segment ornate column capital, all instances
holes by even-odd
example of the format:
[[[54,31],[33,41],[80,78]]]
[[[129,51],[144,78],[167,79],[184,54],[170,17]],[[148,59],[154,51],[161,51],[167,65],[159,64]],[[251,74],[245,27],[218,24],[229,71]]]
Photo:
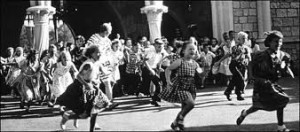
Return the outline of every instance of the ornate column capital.
[[[49,19],[49,16],[54,14],[56,11],[56,9],[54,7],[50,6],[46,6],[42,5],[44,6],[34,6],[27,9],[26,11],[29,12],[29,13],[34,15],[34,24],[36,25],[40,25],[48,23]]]
[[[150,42],[152,42],[153,44],[155,38],[161,38],[161,28],[162,14],[168,12],[168,7],[164,6],[162,1],[145,1],[145,7],[141,8],[141,13],[147,15],[147,20],[149,25],[150,37]]]
[[[141,9],[141,13],[144,14],[154,14],[152,13],[156,14],[169,12],[168,11],[168,7],[161,5],[149,5],[147,6],[146,6],[142,8]]]

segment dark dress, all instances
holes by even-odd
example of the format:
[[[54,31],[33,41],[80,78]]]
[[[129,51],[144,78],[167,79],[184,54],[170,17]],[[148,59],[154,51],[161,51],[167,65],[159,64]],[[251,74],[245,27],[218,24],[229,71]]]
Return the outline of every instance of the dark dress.
[[[255,54],[254,54],[252,62],[252,69],[253,75],[255,79],[254,83],[253,94],[252,101],[253,99],[253,107],[255,108],[269,111],[276,110],[279,108],[285,107],[289,101],[289,97],[285,94],[281,86],[277,84],[276,83],[280,77],[283,70],[280,67],[281,62],[286,58],[286,60],[289,60],[290,56],[286,53],[281,51],[280,53],[280,57],[275,57],[273,52],[269,49],[266,50]]]
[[[76,78],[73,83],[68,86],[66,90],[62,95],[57,98],[57,102],[56,103],[62,106],[66,106],[67,108],[71,110],[75,113],[79,115],[80,114],[82,114],[85,110],[85,105],[83,97],[83,86]],[[89,105],[91,102],[91,100],[88,100]]]

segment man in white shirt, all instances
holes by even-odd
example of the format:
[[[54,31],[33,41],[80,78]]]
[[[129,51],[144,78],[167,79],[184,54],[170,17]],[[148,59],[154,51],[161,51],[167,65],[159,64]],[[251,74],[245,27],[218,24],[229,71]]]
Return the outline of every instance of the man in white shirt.
[[[156,102],[161,100],[160,99],[158,96],[159,92],[160,94],[161,86],[161,82],[159,74],[158,64],[167,54],[165,50],[164,49],[164,45],[163,41],[159,38],[157,38],[156,40],[155,38],[154,48],[155,46],[154,50],[150,51],[146,54],[145,55],[145,60],[146,70],[145,67],[143,71],[144,73],[144,78],[142,86],[142,90],[146,95],[149,91],[151,81],[155,86],[155,90],[154,95],[151,96],[152,99],[151,104],[155,106],[159,106],[160,105]]]

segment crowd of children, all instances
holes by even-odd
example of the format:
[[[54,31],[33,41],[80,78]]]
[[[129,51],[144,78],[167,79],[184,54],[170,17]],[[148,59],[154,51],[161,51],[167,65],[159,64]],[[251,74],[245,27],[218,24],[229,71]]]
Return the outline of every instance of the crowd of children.
[[[215,38],[211,39],[207,37],[198,38],[192,37],[186,40],[180,40],[176,39],[170,44],[166,38],[156,38],[152,44],[146,37],[139,37],[136,42],[129,38],[121,39],[119,35],[112,41],[108,38],[112,30],[110,23],[104,23],[100,28],[99,33],[95,33],[86,41],[84,37],[80,35],[76,37],[75,48],[65,47],[60,43],[50,45],[48,50],[43,52],[40,57],[36,50],[31,50],[25,55],[23,55],[23,47],[17,47],[15,53],[13,48],[8,48],[8,57],[5,58],[1,57],[1,76],[9,90],[11,90],[10,94],[15,97],[19,95],[21,99],[20,107],[25,109],[30,112],[29,108],[34,100],[42,104],[46,102],[50,108],[55,104],[59,104],[61,107],[63,118],[60,125],[62,129],[65,129],[65,124],[68,119],[74,119],[74,126],[78,127],[77,119],[91,117],[91,131],[98,127],[96,123],[97,114],[103,109],[112,109],[118,106],[114,101],[114,97],[118,96],[133,95],[139,97],[151,96],[151,105],[159,107],[159,103],[162,99],[171,102],[181,103],[183,107],[170,127],[175,130],[184,130],[184,117],[194,108],[197,89],[202,89],[206,87],[209,82],[214,85],[219,85],[227,87],[224,93],[227,99],[231,100],[230,95],[233,88],[237,96],[237,100],[245,100],[242,96],[246,85],[249,78],[253,78],[251,66],[255,68],[253,74],[265,78],[265,74],[261,75],[257,70],[261,70],[257,63],[265,61],[255,58],[254,59],[253,65],[249,66],[254,55],[260,51],[259,47],[255,42],[255,38],[249,38],[250,32],[239,32],[236,36],[234,31],[224,32],[222,43]],[[242,122],[247,115],[259,109],[273,110],[277,109],[281,118],[284,107],[289,100],[283,96],[281,102],[280,107],[258,107],[255,102],[249,110],[243,111],[237,122],[238,126]],[[265,84],[256,79],[255,89],[261,95],[258,85],[266,85],[268,88],[270,84]],[[279,119],[280,130],[284,128],[282,118]],[[282,39],[282,35],[276,32],[277,38]],[[261,55],[269,54],[274,50],[267,50],[266,53]],[[255,95],[252,100],[257,100]],[[269,42],[271,47],[273,43]],[[274,46],[269,49],[275,49]],[[261,102],[267,105],[267,102]]]

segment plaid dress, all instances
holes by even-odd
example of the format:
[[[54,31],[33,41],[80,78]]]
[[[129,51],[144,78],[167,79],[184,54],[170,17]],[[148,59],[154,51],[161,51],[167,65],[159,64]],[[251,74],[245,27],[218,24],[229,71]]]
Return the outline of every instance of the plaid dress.
[[[164,89],[163,90],[158,96],[162,99],[173,103],[180,103],[191,97],[191,98],[195,99],[196,97],[196,91],[195,76],[197,65],[197,64],[194,60],[191,64],[187,62],[183,60],[182,59],[181,64],[177,70],[177,76],[172,79],[173,85]]]

